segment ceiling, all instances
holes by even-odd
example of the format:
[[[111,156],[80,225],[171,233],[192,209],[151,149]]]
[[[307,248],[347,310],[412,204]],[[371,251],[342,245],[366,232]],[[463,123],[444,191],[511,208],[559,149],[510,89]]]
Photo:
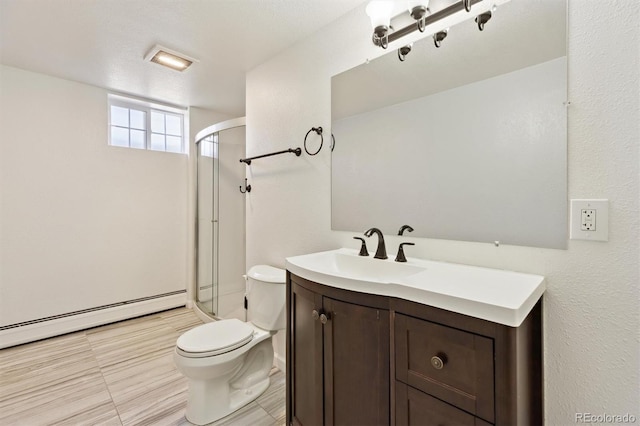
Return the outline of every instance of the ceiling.
[[[290,46],[303,39],[364,2],[365,0],[50,0],[0,0],[0,60],[2,64],[93,85],[115,91],[179,105],[206,108],[233,115],[245,115],[245,73]],[[182,73],[143,60],[144,56],[156,43],[198,59],[199,63]]]

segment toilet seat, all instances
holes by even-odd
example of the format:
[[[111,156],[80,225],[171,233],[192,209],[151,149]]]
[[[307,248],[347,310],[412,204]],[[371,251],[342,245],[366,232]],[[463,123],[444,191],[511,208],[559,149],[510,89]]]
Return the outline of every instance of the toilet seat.
[[[246,323],[236,319],[227,319],[213,322],[198,326],[184,333],[178,338],[176,348],[177,352],[186,357],[195,358],[210,357],[226,353],[245,345],[252,340],[254,333],[254,328],[250,323]]]

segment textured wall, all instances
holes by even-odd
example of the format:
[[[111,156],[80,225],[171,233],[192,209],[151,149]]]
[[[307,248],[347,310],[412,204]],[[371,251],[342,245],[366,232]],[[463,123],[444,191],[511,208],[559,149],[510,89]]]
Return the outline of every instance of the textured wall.
[[[639,260],[639,120],[639,35],[640,3],[634,0],[607,2],[607,13],[602,13],[602,3],[594,0],[570,0],[568,56],[570,106],[568,129],[568,164],[569,198],[608,198],[610,202],[610,239],[607,243],[570,241],[568,251],[415,238],[416,247],[411,247],[408,255],[542,274],[548,278],[544,310],[545,332],[545,397],[547,425],[573,424],[576,412],[623,414],[629,412],[639,417]],[[330,77],[380,54],[363,35],[370,31],[363,6],[247,74],[247,155],[254,155],[301,145],[305,134],[312,126],[330,127]],[[297,158],[290,154],[256,161],[246,173],[254,189],[247,199],[247,264],[265,263],[284,267],[284,257],[345,246],[356,247],[351,233],[330,231],[330,152],[325,147],[318,156]],[[394,251],[399,238],[388,236],[387,247]],[[283,340],[277,341],[278,349],[283,354]]]
[[[6,325],[183,289],[186,285],[187,217],[187,156],[183,155],[108,146],[107,91],[99,88],[0,65],[1,80],[0,105],[0,198],[0,324]]]

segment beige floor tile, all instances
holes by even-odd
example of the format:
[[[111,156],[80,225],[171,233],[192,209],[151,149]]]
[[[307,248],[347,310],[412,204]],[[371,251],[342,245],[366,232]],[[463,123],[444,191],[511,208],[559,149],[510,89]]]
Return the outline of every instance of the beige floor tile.
[[[6,394],[3,391],[0,404],[0,425],[38,425],[67,423],[68,424],[120,424],[116,409],[99,370],[95,368],[94,372],[86,372],[81,375],[71,375],[67,379],[53,383],[46,381],[40,386],[30,386],[28,390]]]
[[[276,422],[274,418],[269,415],[266,411],[255,402],[253,402],[226,417],[218,421],[211,424],[211,425],[216,426],[273,426]]]
[[[177,309],[3,350],[0,350],[0,425],[24,425],[35,426],[57,424],[80,425],[190,425],[184,417],[187,394],[187,381],[176,369],[173,360],[173,352],[177,337],[185,331],[202,323],[192,310]],[[274,368],[271,374],[271,385],[258,400],[214,424],[216,425],[241,426],[284,425],[284,374]]]
[[[173,364],[172,354],[166,354],[160,357],[136,359],[118,364],[103,370],[104,378],[121,417],[123,424],[131,424],[144,423],[160,416],[180,418],[184,413],[186,405],[187,380],[178,372]],[[174,413],[178,413],[177,417]]]
[[[199,325],[204,324],[192,310],[183,308],[166,311],[158,314],[165,322],[165,323],[181,334],[190,329]]]
[[[0,351],[0,398],[4,399],[10,396],[15,396],[28,393],[33,389],[40,389],[67,381],[68,379],[99,371],[92,352],[84,334],[75,333],[67,335],[6,349]]]
[[[275,369],[270,377],[270,386],[256,401],[265,411],[274,418],[277,419],[284,417],[286,413],[285,406],[285,374],[279,370]]]
[[[0,424],[48,424],[70,422],[77,423],[81,421],[72,419],[79,417],[89,422],[108,423],[118,419],[117,413],[88,342],[84,333],[75,333],[19,346],[0,351]]]
[[[182,377],[177,377],[173,382],[167,381],[159,386],[155,387],[146,394],[137,397],[117,405],[118,411],[123,425],[154,425],[177,424],[183,420],[186,406],[187,392],[186,383],[182,385]]]
[[[141,357],[161,355],[174,348],[179,334],[172,328],[166,325],[160,317],[154,317],[145,322],[137,321],[122,323],[119,328],[103,330],[95,329],[86,335],[94,351],[97,361],[101,368],[106,368],[128,360],[134,360]]]

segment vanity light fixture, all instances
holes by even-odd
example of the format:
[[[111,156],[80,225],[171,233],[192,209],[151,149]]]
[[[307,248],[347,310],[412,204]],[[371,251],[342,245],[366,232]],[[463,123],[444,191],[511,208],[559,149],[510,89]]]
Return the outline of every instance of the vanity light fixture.
[[[373,29],[373,33],[372,37],[373,43],[386,49],[388,44],[387,35],[390,29],[390,22],[393,6],[393,2],[388,0],[373,0],[366,6],[366,13],[370,18]]]
[[[448,29],[445,30],[441,31],[440,31],[434,34],[433,37],[435,47],[438,48],[441,46],[441,42],[447,37],[448,33]]]
[[[471,12],[472,6],[484,0],[459,0],[437,11],[430,11],[427,0],[408,0],[407,5],[407,10],[413,22],[397,30],[391,25],[391,19],[399,16],[390,16],[394,8],[394,2],[389,0],[371,0],[366,8],[366,13],[370,18],[373,29],[372,40],[375,45],[386,49],[390,43],[416,31],[424,32],[427,26],[434,24],[450,16],[462,11]],[[481,32],[492,15],[492,11],[488,11],[476,16],[476,22]],[[440,47],[441,42],[447,35],[447,30],[435,33],[433,37],[436,47]],[[402,62],[410,49],[406,50],[407,45],[398,49],[398,56]],[[407,53],[402,53],[403,48]]]
[[[484,13],[479,15],[475,18],[475,21],[478,25],[478,29],[483,32],[484,26],[491,18],[492,16],[492,11],[488,11]]]
[[[159,45],[155,45],[145,56],[145,60],[159,64],[180,72],[184,71],[194,63],[199,61],[186,55]]]
[[[406,55],[411,52],[413,44],[414,43],[411,43],[409,44],[399,48],[398,51],[398,57],[400,61],[405,61]]]
[[[426,25],[424,18],[428,15],[430,11],[428,7],[428,0],[408,0],[408,9],[411,16],[416,22],[419,31],[424,32]]]

